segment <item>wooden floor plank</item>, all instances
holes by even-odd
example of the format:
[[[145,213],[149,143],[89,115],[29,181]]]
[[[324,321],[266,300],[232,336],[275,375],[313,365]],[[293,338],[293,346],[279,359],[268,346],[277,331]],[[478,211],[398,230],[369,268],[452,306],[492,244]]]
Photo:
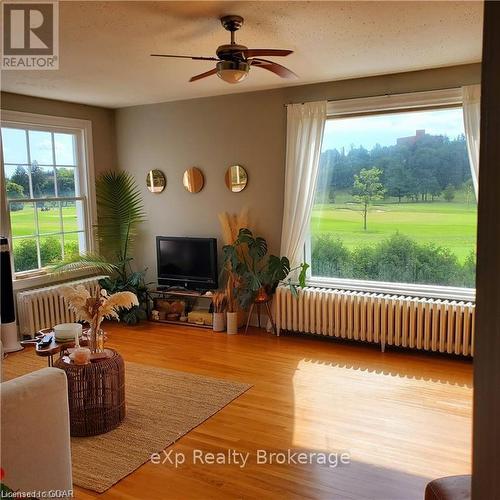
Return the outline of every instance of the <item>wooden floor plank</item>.
[[[467,361],[419,353],[390,350],[385,353],[364,344],[344,344],[300,337],[276,337],[255,329],[244,335],[229,336],[200,329],[144,323],[138,326],[106,325],[110,346],[119,350],[126,360],[166,368],[254,384],[250,390],[178,441],[171,449],[187,456],[187,463],[178,468],[168,464],[156,465],[149,462],[103,494],[77,489],[77,498],[134,499],[316,498],[351,500],[421,500],[426,481],[436,477],[470,472],[472,382],[472,364]],[[334,468],[320,464],[260,465],[256,463],[256,450],[283,451],[290,449],[316,453],[350,453],[352,463]],[[208,452],[226,452],[230,450],[250,453],[249,464],[244,468],[234,465],[196,465],[189,462],[196,448]]]

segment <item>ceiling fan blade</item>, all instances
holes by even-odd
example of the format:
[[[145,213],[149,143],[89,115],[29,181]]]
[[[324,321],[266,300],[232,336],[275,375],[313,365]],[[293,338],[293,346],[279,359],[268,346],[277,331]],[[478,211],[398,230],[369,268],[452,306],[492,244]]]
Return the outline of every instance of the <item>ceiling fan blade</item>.
[[[211,70],[194,76],[189,80],[189,82],[193,82],[206,77],[213,75],[217,73],[217,69],[215,68]]]
[[[283,66],[272,61],[267,60],[263,59],[256,58],[249,61],[251,65],[270,71],[283,78],[294,79],[299,77],[296,74],[287,68]]]
[[[294,52],[292,50],[280,49],[247,49],[242,51],[246,58],[265,56],[286,56]]]
[[[219,59],[215,57],[192,56],[180,55],[157,54],[150,54],[150,56],[154,57],[175,58],[182,58],[196,60],[204,60],[215,61],[219,61]]]

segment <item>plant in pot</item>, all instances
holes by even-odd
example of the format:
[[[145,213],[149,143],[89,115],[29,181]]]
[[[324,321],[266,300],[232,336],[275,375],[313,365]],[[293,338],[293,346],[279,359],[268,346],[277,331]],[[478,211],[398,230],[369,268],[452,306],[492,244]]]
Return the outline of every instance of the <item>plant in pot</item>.
[[[225,317],[227,306],[227,297],[225,292],[220,290],[215,292],[212,297],[213,311],[213,332],[224,332],[226,323],[225,321]]]
[[[236,276],[237,289],[237,296],[242,307],[246,308],[253,302],[257,300],[263,302],[270,300],[279,284],[283,284],[289,287],[293,296],[297,296],[298,288],[306,286],[306,274],[309,264],[303,263],[291,269],[289,260],[286,256],[280,257],[273,255],[267,255],[268,251],[267,241],[262,237],[253,235],[252,231],[246,228],[241,228],[234,243],[223,247],[223,257],[226,264]]]
[[[226,316],[226,330],[227,334],[237,334],[239,325],[238,302],[237,296],[238,290],[238,285],[237,276],[234,271],[233,271],[229,262],[225,262],[224,270],[226,275],[226,290],[225,294],[227,299]]]
[[[118,292],[131,292],[137,296],[139,303],[128,309],[119,309],[119,319],[127,324],[134,324],[146,318],[146,309],[148,297],[147,288],[145,277],[146,270],[134,271],[132,267],[133,259],[130,255],[140,225],[145,219],[142,196],[133,177],[127,173],[110,171],[103,174],[96,180],[97,222],[95,231],[100,253],[88,253],[71,255],[53,267],[60,272],[81,269],[88,269],[109,274],[109,277],[99,280],[100,286],[110,294],[114,294]]]

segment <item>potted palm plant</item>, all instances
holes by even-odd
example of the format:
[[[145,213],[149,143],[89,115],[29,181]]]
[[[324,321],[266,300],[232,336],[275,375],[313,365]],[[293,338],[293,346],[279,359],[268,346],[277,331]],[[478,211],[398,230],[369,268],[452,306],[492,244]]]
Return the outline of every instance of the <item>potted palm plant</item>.
[[[144,279],[146,270],[136,271],[132,268],[132,259],[131,254],[139,226],[145,219],[142,196],[133,177],[129,173],[109,171],[103,174],[96,180],[97,222],[95,229],[99,252],[72,255],[53,267],[58,271],[76,270],[84,268],[106,273],[110,276],[100,280],[100,286],[110,294],[127,291],[136,294],[139,303],[128,309],[119,309],[119,319],[127,324],[134,324],[146,317],[147,286]]]
[[[225,264],[236,275],[235,288],[239,302],[245,309],[254,301],[264,302],[270,300],[279,284],[283,284],[289,287],[295,297],[298,287],[305,287],[306,273],[309,266],[307,263],[302,263],[298,266],[291,268],[289,260],[286,256],[280,257],[273,255],[267,255],[268,249],[266,240],[262,237],[253,235],[252,231],[246,228],[241,228],[234,243],[223,246],[223,256]]]

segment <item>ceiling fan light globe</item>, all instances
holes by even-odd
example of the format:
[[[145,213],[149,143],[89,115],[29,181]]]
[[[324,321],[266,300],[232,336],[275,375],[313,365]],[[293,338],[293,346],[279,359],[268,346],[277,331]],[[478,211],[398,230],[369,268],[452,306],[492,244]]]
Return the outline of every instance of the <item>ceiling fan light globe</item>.
[[[223,80],[228,83],[234,84],[242,81],[247,78],[249,71],[250,66],[247,62],[229,61],[221,61],[217,63],[217,75]]]
[[[227,83],[234,84],[238,83],[242,81],[248,77],[248,73],[240,70],[234,70],[228,69],[230,70],[223,70],[217,73],[219,77]]]

